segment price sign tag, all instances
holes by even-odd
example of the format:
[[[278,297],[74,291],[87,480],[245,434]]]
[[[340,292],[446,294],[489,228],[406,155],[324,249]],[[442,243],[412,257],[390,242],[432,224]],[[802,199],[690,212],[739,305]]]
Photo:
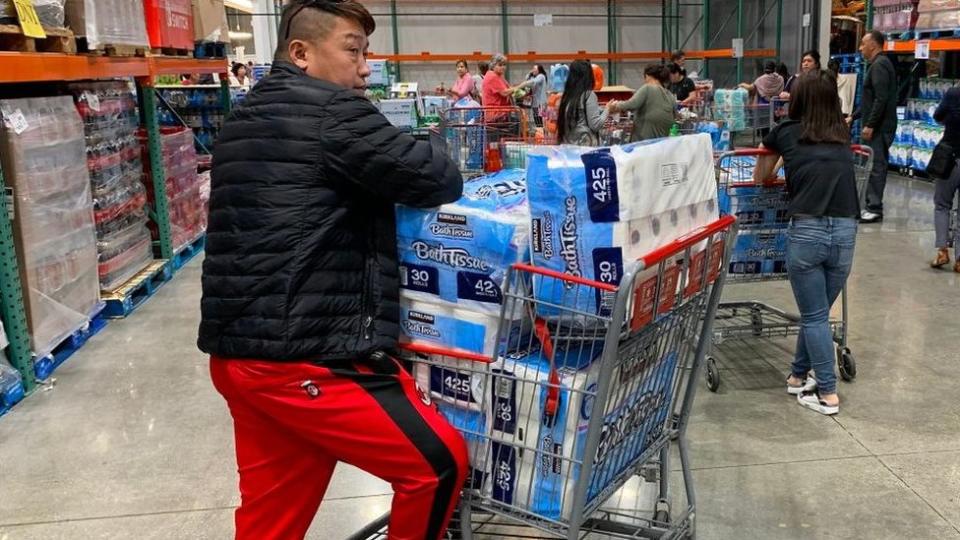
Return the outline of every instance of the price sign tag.
[[[28,37],[39,38],[45,38],[46,36],[35,10],[33,4],[32,0],[13,0],[23,34]]]
[[[84,92],[86,101],[90,109],[98,113],[101,109],[99,97],[95,92]]]
[[[5,118],[7,125],[18,135],[26,131],[29,125],[22,111],[19,108]]]
[[[914,55],[916,59],[929,59],[930,55],[930,40],[919,40],[915,42],[915,53]]]
[[[744,40],[741,38],[735,38],[732,40],[733,58],[744,58]]]

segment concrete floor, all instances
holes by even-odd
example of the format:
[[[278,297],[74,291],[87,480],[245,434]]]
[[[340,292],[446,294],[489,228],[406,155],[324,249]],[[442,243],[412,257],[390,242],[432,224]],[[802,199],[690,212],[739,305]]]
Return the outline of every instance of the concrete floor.
[[[840,386],[843,405],[841,415],[830,419],[802,409],[782,391],[792,343],[784,341],[728,347],[720,393],[699,392],[690,431],[697,492],[700,539],[960,539],[960,405],[956,383],[960,275],[927,268],[932,246],[931,188],[927,183],[898,181],[888,186],[888,212],[885,224],[865,227],[859,237],[854,272],[850,281],[851,345],[860,364],[858,381]],[[233,509],[238,502],[231,425],[227,409],[209,381],[206,358],[194,346],[198,316],[200,265],[196,260],[129,319],[114,322],[56,372],[57,384],[32,396],[0,420],[0,539],[116,538],[187,539],[231,537]],[[390,487],[350,467],[341,467],[311,530],[310,539],[338,540],[388,509]],[[793,303],[785,282],[727,289],[727,298],[761,298],[792,309]]]

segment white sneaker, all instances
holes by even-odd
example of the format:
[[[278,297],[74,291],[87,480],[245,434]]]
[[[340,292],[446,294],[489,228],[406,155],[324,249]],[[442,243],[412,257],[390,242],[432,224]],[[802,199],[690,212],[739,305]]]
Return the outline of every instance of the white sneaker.
[[[834,415],[839,413],[839,405],[829,405],[821,399],[817,392],[805,392],[797,395],[797,400],[800,405],[824,415]]]
[[[873,223],[882,220],[882,214],[875,213],[870,211],[863,211],[861,215],[860,221],[866,223]]]
[[[817,386],[816,380],[812,376],[807,376],[806,380],[799,386],[793,386],[788,383],[786,385],[787,393],[791,395],[798,395],[804,392],[811,392],[815,390]]]

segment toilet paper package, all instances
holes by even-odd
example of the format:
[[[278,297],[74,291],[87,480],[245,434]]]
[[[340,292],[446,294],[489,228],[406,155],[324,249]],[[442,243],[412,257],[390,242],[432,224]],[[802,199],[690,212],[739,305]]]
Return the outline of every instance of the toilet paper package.
[[[522,508],[551,519],[568,518],[571,512],[574,487],[578,481],[589,481],[588,498],[593,497],[612,482],[642,454],[661,433],[669,412],[677,369],[677,354],[670,352],[657,358],[651,351],[641,354],[613,370],[610,392],[619,404],[604,413],[599,446],[596,456],[584,456],[586,435],[592,415],[599,410],[594,403],[601,366],[598,361],[583,370],[560,369],[559,406],[553,416],[545,413],[551,368],[539,351],[532,351],[526,356],[505,360],[494,372],[492,387],[492,430],[490,476],[484,491],[495,500]],[[579,479],[580,467],[574,461],[595,460],[596,466],[590,479]]]
[[[440,302],[486,314],[499,315],[502,301],[502,285],[510,265],[528,260],[528,212],[524,174],[522,170],[513,169],[465,182],[464,194],[459,201],[433,209],[420,209],[398,206],[396,210],[400,273],[401,299]]]
[[[453,305],[443,302],[432,302],[407,299],[401,298],[400,321],[400,338],[402,342],[440,347],[456,351],[493,357],[497,352],[497,332],[499,324],[499,314],[480,313],[467,309],[456,309]],[[521,339],[522,324],[510,324],[510,333],[502,336],[501,345]]]
[[[718,195],[718,205],[721,213],[734,215],[737,219],[740,230],[752,228],[785,228],[789,222],[788,211],[789,197],[784,186],[746,186],[719,190]]]
[[[787,237],[784,231],[776,232],[739,231],[730,257],[729,268],[729,274],[778,274],[786,272],[786,259]]]
[[[717,192],[713,165],[711,137],[705,133],[598,149],[567,146],[537,148],[528,155],[527,183],[531,217],[530,241],[532,261],[536,266],[605,283],[618,284],[623,275],[625,264],[688,233],[717,219]],[[597,290],[595,295],[577,294],[572,302],[565,287],[534,287],[548,297],[539,299],[606,316],[612,305],[610,295]],[[549,317],[558,313],[540,305],[540,314]]]
[[[441,401],[437,403],[437,408],[441,415],[455,428],[460,432],[464,439],[467,447],[470,467],[465,483],[465,487],[480,489],[483,485],[489,473],[490,456],[489,458],[488,416],[485,412],[466,408]]]

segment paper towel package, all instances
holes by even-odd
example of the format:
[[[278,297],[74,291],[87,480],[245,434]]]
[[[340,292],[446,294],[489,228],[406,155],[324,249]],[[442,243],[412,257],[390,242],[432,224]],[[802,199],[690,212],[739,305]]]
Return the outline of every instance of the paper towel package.
[[[454,203],[431,209],[418,209],[401,206],[396,208],[401,296],[401,335],[408,342],[420,342],[491,356],[495,354],[495,343],[503,296],[502,286],[511,265],[529,260],[528,224],[529,220],[524,170],[505,170],[466,182],[462,198]]]
[[[705,133],[600,149],[565,146],[538,148],[530,152],[527,179],[531,217],[531,256],[536,266],[605,283],[619,284],[625,264],[694,230],[718,219],[716,182],[714,173],[711,137]],[[561,287],[545,287],[544,291],[557,297],[543,298],[566,306],[605,316],[612,303],[605,295],[577,295],[575,305],[562,296],[567,292]],[[553,316],[546,307],[540,315]]]
[[[787,237],[784,232],[773,232],[741,231],[738,235],[730,257],[729,268],[729,274],[777,274],[786,272],[786,259]]]
[[[484,491],[495,500],[522,508],[551,519],[568,518],[571,513],[574,487],[579,475],[579,466],[574,461],[592,459],[584,454],[586,434],[592,414],[601,363],[597,362],[584,370],[560,369],[559,407],[553,417],[544,414],[551,368],[537,349],[524,356],[504,358],[502,366],[495,368],[492,386],[492,428],[490,476]],[[677,364],[677,355],[671,352],[657,358],[641,355],[617,368],[612,376],[611,395],[618,396],[620,405],[605,413],[595,468],[589,481],[588,498],[596,495],[637,459],[661,433],[670,408]]]

